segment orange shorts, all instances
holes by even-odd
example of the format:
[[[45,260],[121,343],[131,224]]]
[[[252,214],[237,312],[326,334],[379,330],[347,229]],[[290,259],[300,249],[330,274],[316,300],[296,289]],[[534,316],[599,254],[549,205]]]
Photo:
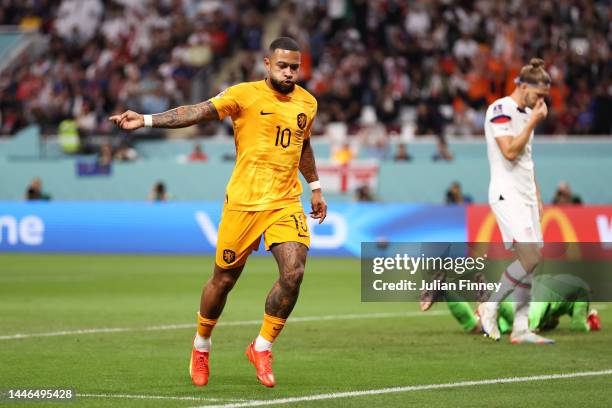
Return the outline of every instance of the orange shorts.
[[[216,251],[216,265],[224,269],[231,269],[244,265],[251,252],[258,249],[263,233],[266,250],[270,250],[271,245],[286,242],[298,242],[310,247],[310,235],[307,224],[307,219],[300,203],[297,203],[285,208],[259,211],[251,211],[229,210],[224,207],[219,227]]]

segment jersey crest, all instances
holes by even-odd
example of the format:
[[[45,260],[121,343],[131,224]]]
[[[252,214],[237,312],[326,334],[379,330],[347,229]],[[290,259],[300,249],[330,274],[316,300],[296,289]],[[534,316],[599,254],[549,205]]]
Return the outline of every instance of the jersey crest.
[[[297,116],[297,124],[299,128],[303,130],[306,126],[307,122],[307,118],[306,114],[303,113],[299,113]]]
[[[235,261],[236,255],[236,253],[232,250],[228,249],[224,249],[223,252],[223,260],[228,264],[230,264]]]

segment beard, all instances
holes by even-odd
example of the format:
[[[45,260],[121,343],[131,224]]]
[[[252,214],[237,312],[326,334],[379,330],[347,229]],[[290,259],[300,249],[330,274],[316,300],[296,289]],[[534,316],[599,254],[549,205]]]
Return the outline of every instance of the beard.
[[[270,76],[270,83],[274,89],[280,93],[285,94],[291,93],[294,89],[296,84],[292,82],[290,85],[286,85],[281,82],[276,80]]]

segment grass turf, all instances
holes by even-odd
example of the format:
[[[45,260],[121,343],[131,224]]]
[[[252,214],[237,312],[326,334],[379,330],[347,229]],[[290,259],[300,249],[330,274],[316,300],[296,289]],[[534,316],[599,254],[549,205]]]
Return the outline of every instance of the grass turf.
[[[612,318],[612,309],[601,309],[603,331],[585,334],[570,333],[567,317],[550,336],[557,340],[556,346],[510,345],[507,337],[497,344],[477,336],[464,334],[450,315],[437,313],[388,317],[289,322],[274,349],[277,387],[269,390],[256,383],[254,371],[243,354],[245,347],[257,335],[266,295],[277,273],[272,257],[252,257],[231,295],[221,321],[248,321],[239,325],[219,325],[214,331],[210,384],[204,388],[192,387],[187,371],[193,327],[162,330],[87,334],[0,340],[0,388],[71,388],[82,394],[103,394],[107,397],[78,397],[70,406],[182,407],[230,403],[239,400],[270,399],[403,386],[612,369],[612,335],[608,325]],[[212,257],[18,255],[0,255],[0,336],[101,328],[123,328],[140,329],[150,326],[194,323],[201,287],[212,271]],[[545,381],[427,390],[296,403],[295,406],[529,406],[612,406],[611,375]],[[298,304],[292,317],[417,311],[416,303],[360,303],[359,260],[310,257]],[[118,394],[210,398],[206,400],[169,400],[114,398]],[[437,304],[433,310],[446,311],[445,304]]]

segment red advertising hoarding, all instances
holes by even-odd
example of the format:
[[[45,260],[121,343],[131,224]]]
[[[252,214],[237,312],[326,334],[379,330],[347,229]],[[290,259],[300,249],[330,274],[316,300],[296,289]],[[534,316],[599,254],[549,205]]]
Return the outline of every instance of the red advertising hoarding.
[[[547,206],[544,210],[542,221],[542,230],[545,243],[573,242],[590,243],[610,243],[596,246],[576,246],[572,251],[568,251],[572,257],[585,257],[584,248],[597,249],[588,255],[589,258],[612,258],[612,206]],[[501,234],[497,225],[495,218],[488,205],[469,205],[467,209],[467,234],[469,242],[502,242]],[[545,247],[544,254],[550,257],[556,254],[547,253]]]

